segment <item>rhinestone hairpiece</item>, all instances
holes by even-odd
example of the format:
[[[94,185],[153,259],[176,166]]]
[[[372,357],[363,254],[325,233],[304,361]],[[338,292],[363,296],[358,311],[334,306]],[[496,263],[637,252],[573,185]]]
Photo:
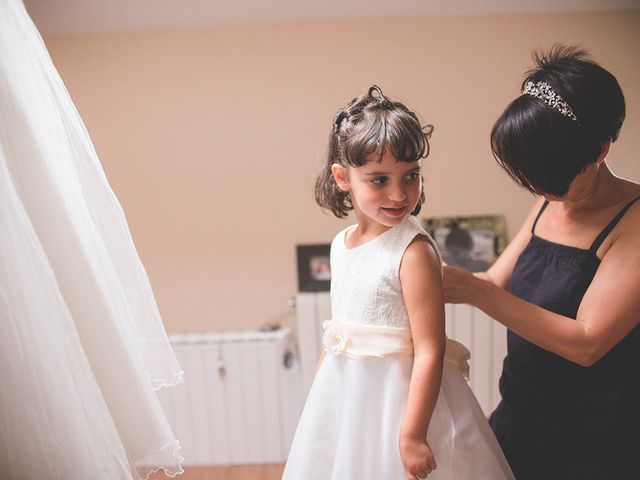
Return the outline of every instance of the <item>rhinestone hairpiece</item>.
[[[577,118],[568,103],[558,94],[554,90],[548,83],[541,81],[534,84],[532,81],[527,81],[525,85],[522,93],[533,96],[542,100],[553,109],[572,120],[577,122]]]

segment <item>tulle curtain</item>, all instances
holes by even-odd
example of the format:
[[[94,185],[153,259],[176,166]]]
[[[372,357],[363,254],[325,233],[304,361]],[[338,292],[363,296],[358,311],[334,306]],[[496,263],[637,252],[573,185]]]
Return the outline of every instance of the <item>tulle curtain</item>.
[[[183,377],[165,333],[148,279],[135,249],[122,210],[106,179],[87,132],[45,48],[44,44],[20,0],[0,0],[0,375],[0,479],[145,479],[154,469],[163,468],[171,476],[181,472],[179,446],[165,418],[154,390],[179,383]]]

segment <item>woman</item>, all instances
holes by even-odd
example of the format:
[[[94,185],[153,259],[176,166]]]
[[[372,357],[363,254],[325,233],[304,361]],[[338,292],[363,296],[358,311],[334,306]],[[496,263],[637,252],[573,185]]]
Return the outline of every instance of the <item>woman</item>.
[[[625,116],[625,99],[615,78],[578,49],[556,46],[546,55],[536,55],[537,68],[529,72],[523,86],[523,94],[506,108],[491,132],[492,149],[498,162],[518,184],[540,197],[510,245],[488,271],[474,275],[460,268],[446,267],[444,281],[446,302],[475,305],[508,328],[508,351],[499,385],[503,399],[489,420],[517,479],[615,479],[640,478],[640,268],[640,185],[615,176],[607,166],[606,157],[618,135]]]

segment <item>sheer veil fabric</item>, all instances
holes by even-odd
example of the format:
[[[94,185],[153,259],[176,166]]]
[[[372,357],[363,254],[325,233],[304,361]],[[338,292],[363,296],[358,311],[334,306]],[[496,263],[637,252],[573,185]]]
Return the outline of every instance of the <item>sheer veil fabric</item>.
[[[21,0],[0,0],[0,375],[0,479],[140,479],[161,468],[170,477],[182,472],[180,449],[156,397],[155,390],[182,382],[182,374],[169,343],[144,269],[135,250],[122,209],[109,186],[87,132]]]

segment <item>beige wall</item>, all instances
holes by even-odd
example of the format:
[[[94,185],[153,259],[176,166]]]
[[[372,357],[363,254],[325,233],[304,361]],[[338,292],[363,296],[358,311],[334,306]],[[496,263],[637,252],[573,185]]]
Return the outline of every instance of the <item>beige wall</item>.
[[[342,104],[374,83],[418,111],[424,121],[436,125],[426,171],[428,204],[421,215],[506,214],[510,236],[519,226],[533,199],[515,187],[498,168],[489,151],[487,138],[494,119],[517,93],[523,72],[530,67],[530,49],[549,46],[555,41],[581,44],[618,77],[627,97],[628,115],[620,140],[610,154],[610,163],[616,173],[640,181],[640,11],[615,13],[440,17],[332,23],[288,24],[46,38],[54,60],[90,132],[109,179],[126,212],[136,244],[150,276],[168,331],[248,328],[278,320],[290,325],[294,316],[286,301],[296,292],[295,244],[325,242],[348,223],[323,215],[312,200],[312,184],[323,155],[333,113]]]

